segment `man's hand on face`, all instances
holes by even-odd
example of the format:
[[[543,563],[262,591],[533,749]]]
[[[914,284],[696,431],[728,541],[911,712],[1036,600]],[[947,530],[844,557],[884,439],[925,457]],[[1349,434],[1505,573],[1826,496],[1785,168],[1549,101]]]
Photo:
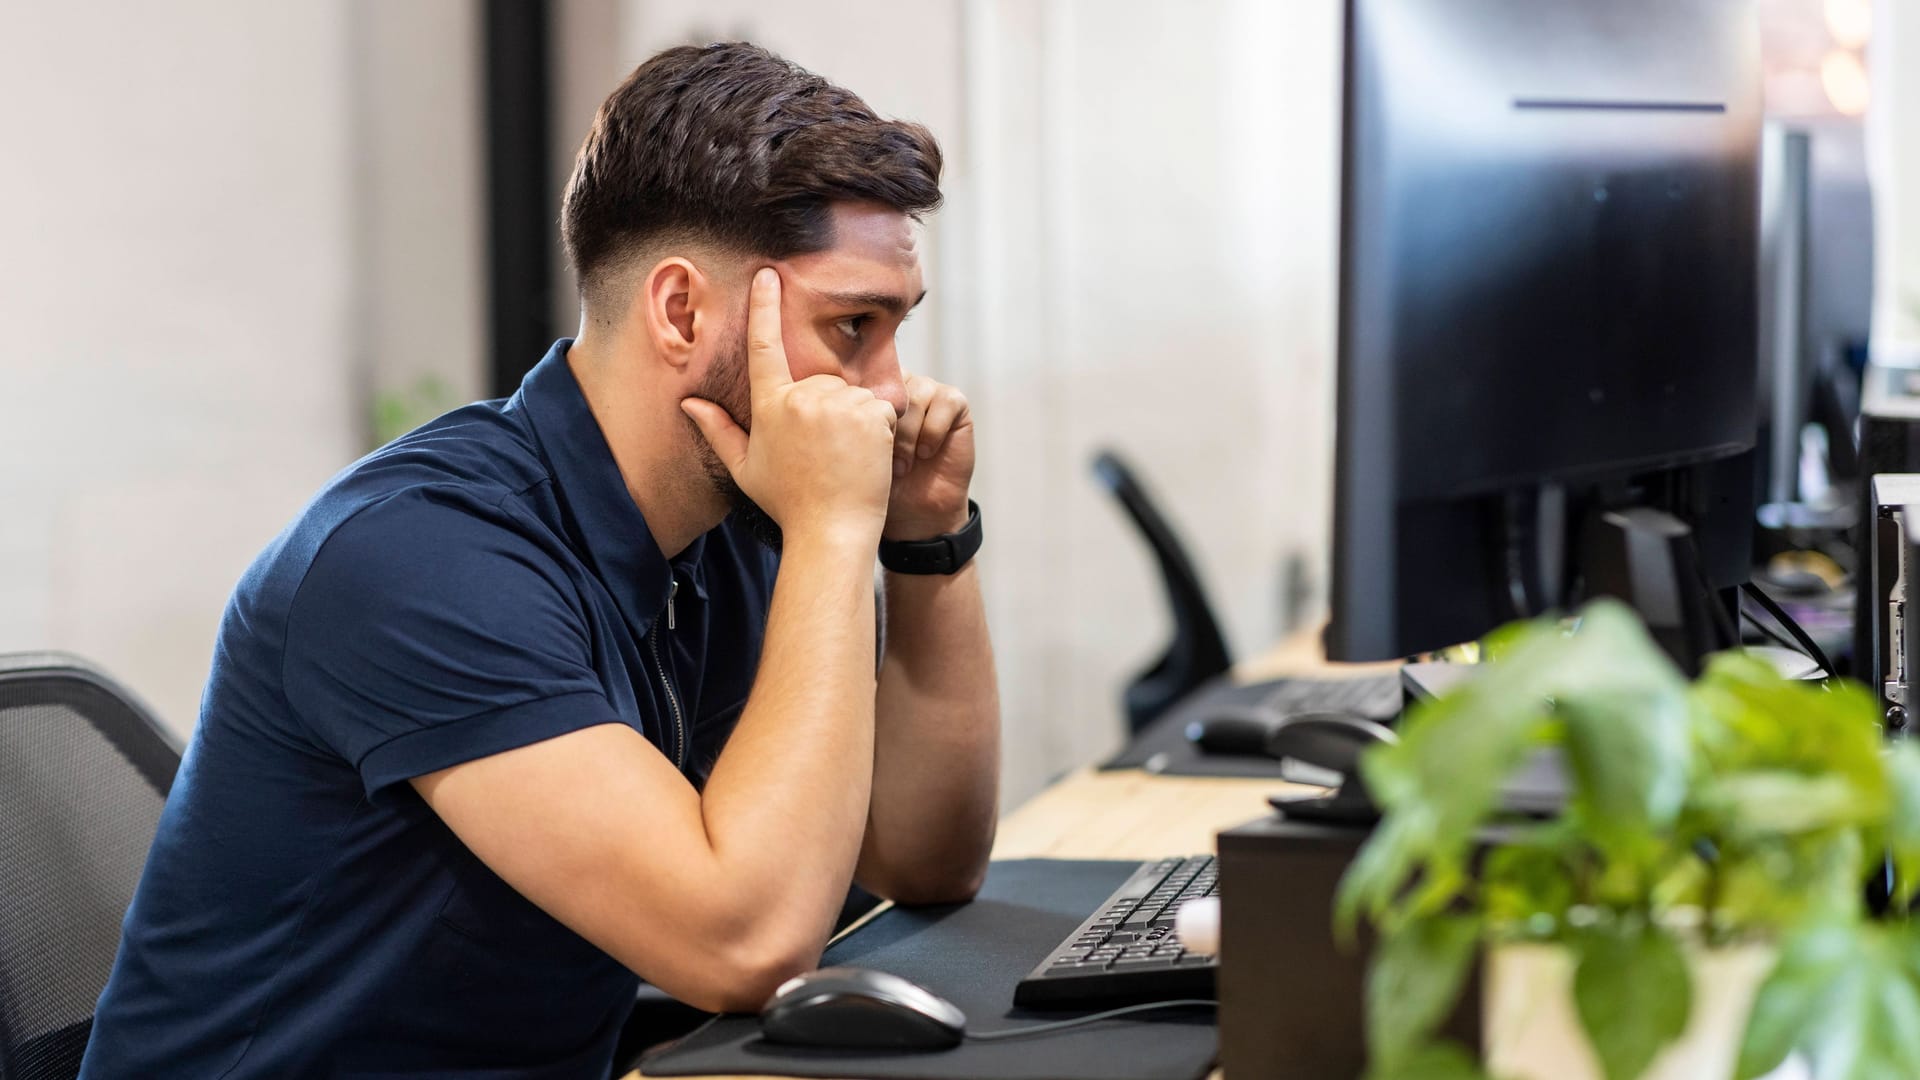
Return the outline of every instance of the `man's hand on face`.
[[[975,461],[973,420],[966,397],[957,389],[918,375],[909,375],[904,381],[909,405],[894,429],[892,488],[884,530],[885,539],[905,541],[923,540],[958,530],[966,524],[968,492]]]
[[[718,404],[694,397],[680,402],[732,476],[739,488],[779,524],[790,545],[803,536],[828,536],[867,546],[876,545],[889,511],[889,452],[895,441],[895,408],[867,390],[825,373],[794,381],[785,351],[781,323],[780,280],[777,271],[763,267],[752,280],[747,333],[752,433],[750,438]]]

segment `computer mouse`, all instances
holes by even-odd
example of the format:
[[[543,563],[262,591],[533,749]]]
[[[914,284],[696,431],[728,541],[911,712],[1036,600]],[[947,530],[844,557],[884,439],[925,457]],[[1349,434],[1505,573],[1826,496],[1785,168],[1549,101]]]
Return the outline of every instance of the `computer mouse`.
[[[1374,721],[1344,713],[1314,713],[1297,715],[1277,727],[1268,741],[1268,753],[1281,762],[1282,777],[1322,784],[1316,777],[1338,775],[1337,789],[1329,795],[1278,794],[1269,798],[1268,803],[1293,818],[1339,824],[1369,824],[1380,817],[1359,769],[1359,757],[1372,746],[1399,741],[1395,732]]]
[[[1378,722],[1350,712],[1322,711],[1282,714],[1256,707],[1224,707],[1210,716],[1188,723],[1185,735],[1205,753],[1215,754],[1298,758],[1320,769],[1346,773],[1361,750],[1374,743],[1398,741],[1393,732]]]
[[[1207,754],[1243,756],[1265,755],[1268,740],[1284,718],[1272,712],[1252,707],[1224,707],[1210,715],[1190,722],[1185,729],[1186,737]]]
[[[959,1045],[965,1034],[966,1017],[958,1007],[907,979],[883,972],[849,967],[831,967],[795,977],[779,987],[760,1013],[761,1033],[768,1041],[789,1045],[871,1050],[940,1050]]]
[[[1398,742],[1397,735],[1382,724],[1353,714],[1332,712],[1294,714],[1274,726],[1269,733],[1264,749],[1268,755],[1282,762],[1284,775],[1286,762],[1292,759],[1317,769],[1350,777],[1358,775],[1358,761],[1364,751],[1375,745]]]

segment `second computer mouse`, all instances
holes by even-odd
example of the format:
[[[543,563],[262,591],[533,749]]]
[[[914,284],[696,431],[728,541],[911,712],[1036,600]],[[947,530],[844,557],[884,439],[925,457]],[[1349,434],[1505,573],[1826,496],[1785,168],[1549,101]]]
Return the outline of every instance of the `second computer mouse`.
[[[1285,765],[1290,759],[1350,778],[1358,773],[1358,761],[1364,751],[1375,745],[1398,742],[1398,737],[1392,730],[1375,721],[1347,713],[1320,712],[1297,714],[1274,726],[1266,737],[1265,752]]]
[[[965,1035],[966,1016],[958,1007],[905,978],[883,972],[847,967],[832,967],[798,976],[781,985],[761,1011],[761,1033],[768,1041],[790,1045],[869,1050],[937,1050],[957,1047]]]
[[[1360,756],[1370,747],[1399,741],[1395,733],[1377,722],[1347,713],[1299,714],[1276,728],[1268,742],[1268,753],[1281,762],[1282,777],[1338,788],[1331,795],[1276,794],[1268,802],[1291,818],[1330,823],[1361,825],[1376,821],[1379,816],[1359,767]],[[1338,775],[1337,785],[1318,778]]]

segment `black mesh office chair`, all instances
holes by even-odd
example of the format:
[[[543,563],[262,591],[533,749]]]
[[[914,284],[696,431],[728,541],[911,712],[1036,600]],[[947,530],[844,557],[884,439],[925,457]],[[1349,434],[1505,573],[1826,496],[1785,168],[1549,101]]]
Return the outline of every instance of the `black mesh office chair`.
[[[1135,677],[1123,694],[1129,734],[1137,734],[1170,706],[1207,681],[1229,670],[1233,661],[1191,559],[1163,515],[1152,502],[1127,465],[1111,450],[1097,454],[1092,467],[1097,479],[1117,499],[1145,537],[1161,569],[1174,626],[1173,637],[1163,655],[1150,667]]]
[[[75,657],[50,653],[0,655],[0,1080],[70,1080],[76,1075],[92,1024],[93,1008],[111,970],[123,920],[156,828],[160,811],[179,764],[180,750],[145,707],[112,680]]]

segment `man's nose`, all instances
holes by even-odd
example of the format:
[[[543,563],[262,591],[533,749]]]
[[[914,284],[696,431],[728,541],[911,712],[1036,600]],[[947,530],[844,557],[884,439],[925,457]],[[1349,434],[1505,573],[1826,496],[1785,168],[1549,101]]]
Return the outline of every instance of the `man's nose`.
[[[897,351],[891,347],[869,367],[868,377],[863,383],[876,397],[889,403],[894,409],[897,417],[904,417],[908,407],[908,399],[904,384],[904,375],[899,364]]]

